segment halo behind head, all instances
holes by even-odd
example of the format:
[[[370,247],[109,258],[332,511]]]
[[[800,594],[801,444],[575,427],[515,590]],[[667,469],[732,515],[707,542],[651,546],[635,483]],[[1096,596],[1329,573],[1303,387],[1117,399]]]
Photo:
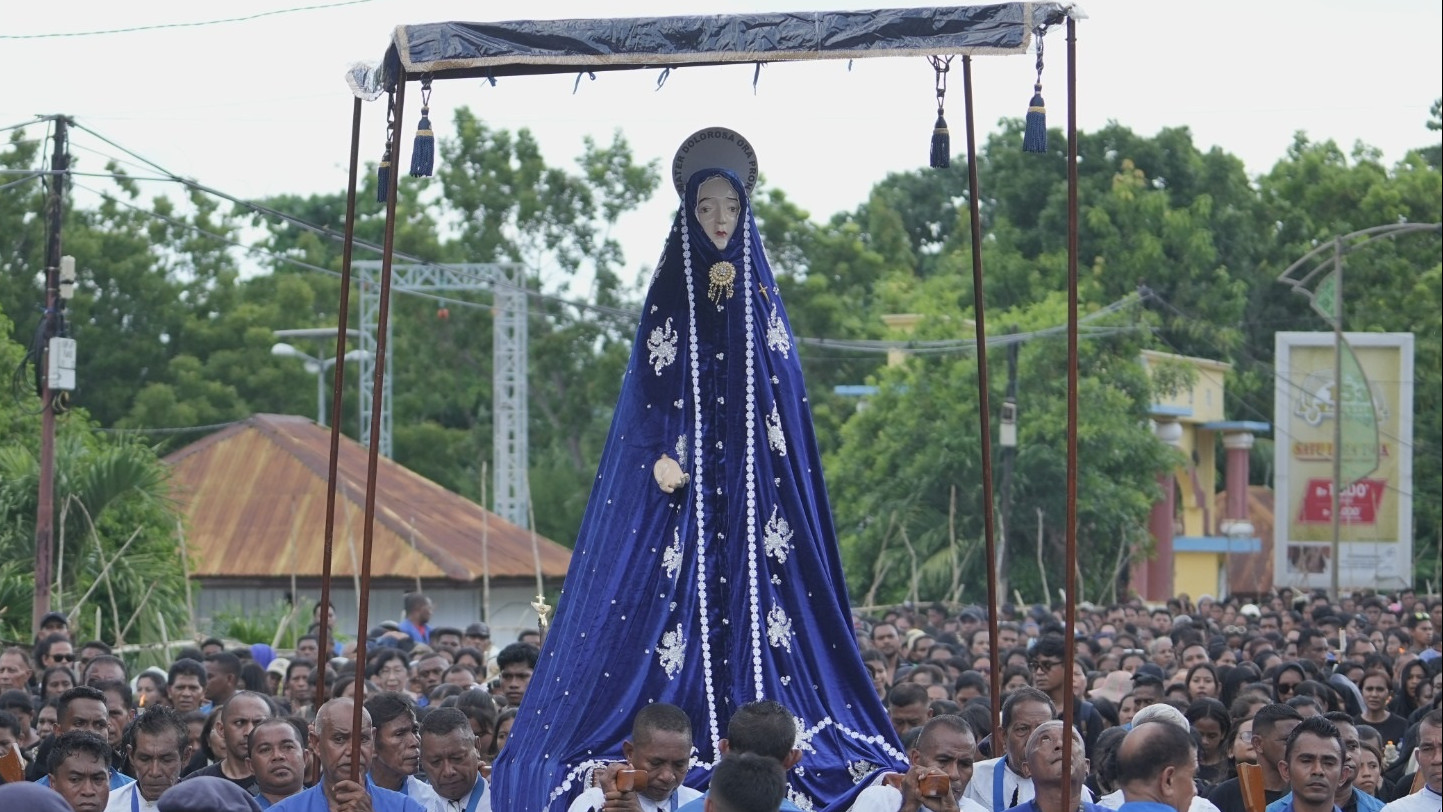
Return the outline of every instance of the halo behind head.
[[[753,191],[758,177],[758,164],[754,148],[744,137],[732,130],[722,127],[709,127],[691,134],[681,144],[673,160],[671,172],[675,189],[679,196],[684,196],[687,182],[693,173],[710,168],[722,168],[730,170],[740,178],[748,195]]]

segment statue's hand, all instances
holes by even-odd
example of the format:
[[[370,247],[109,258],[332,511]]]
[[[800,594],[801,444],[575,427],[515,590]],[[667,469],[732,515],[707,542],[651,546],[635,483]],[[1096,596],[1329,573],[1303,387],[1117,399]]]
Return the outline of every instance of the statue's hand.
[[[659,488],[664,492],[670,494],[689,483],[689,476],[683,472],[679,463],[667,455],[663,455],[654,465],[653,474]]]

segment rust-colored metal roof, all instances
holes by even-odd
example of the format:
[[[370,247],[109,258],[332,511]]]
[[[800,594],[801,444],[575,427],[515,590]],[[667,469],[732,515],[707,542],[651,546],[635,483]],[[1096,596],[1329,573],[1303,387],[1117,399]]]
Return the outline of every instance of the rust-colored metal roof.
[[[331,433],[307,418],[260,414],[180,449],[165,458],[173,469],[173,487],[187,520],[192,576],[225,578],[320,577],[323,567],[326,485]],[[372,577],[481,579],[487,560],[492,578],[534,577],[533,534],[384,457],[379,461],[372,559]],[[368,449],[344,436],[340,441],[332,575],[348,577],[360,571]],[[539,535],[535,540],[543,577],[561,579],[567,571],[571,551]]]

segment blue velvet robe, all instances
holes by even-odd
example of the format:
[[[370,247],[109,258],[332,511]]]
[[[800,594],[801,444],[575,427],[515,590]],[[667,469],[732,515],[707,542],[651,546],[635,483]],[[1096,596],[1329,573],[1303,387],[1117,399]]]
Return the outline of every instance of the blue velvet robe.
[[[906,759],[858,651],[798,357],[782,301],[741,182],[725,170],[703,170],[692,177],[651,284],[610,432],[550,633],[509,739],[495,765],[492,801],[497,812],[560,810],[586,786],[590,768],[619,758],[637,709],[650,702],[669,702],[683,707],[691,718],[696,759],[687,783],[704,785],[734,709],[757,699],[775,699],[797,716],[802,761],[788,774],[794,801],[804,809],[823,809],[876,767],[903,768]],[[743,208],[736,228],[722,252],[707,238],[694,213],[699,184],[719,174],[735,187]],[[653,478],[653,464],[664,454],[678,460],[691,481],[671,495],[661,491]],[[711,267],[720,260],[732,263],[735,279],[728,285],[711,285]]]

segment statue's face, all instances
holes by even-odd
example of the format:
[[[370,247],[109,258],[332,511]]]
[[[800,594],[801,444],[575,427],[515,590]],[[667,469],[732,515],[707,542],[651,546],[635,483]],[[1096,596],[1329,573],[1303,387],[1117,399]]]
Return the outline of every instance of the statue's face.
[[[724,250],[737,227],[740,210],[738,195],[733,187],[725,178],[718,176],[705,181],[699,186],[696,217],[706,235],[718,249]]]

